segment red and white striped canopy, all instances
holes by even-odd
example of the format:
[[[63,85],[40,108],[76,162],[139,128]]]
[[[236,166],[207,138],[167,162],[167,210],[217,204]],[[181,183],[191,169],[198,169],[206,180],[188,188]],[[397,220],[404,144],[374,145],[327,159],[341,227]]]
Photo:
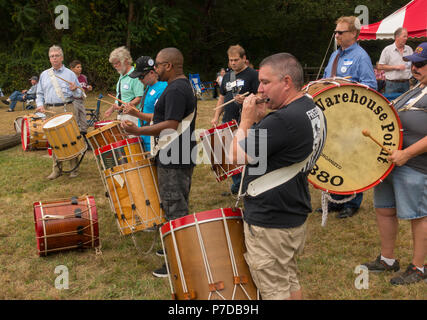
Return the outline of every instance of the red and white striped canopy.
[[[414,0],[379,22],[364,26],[362,26],[358,40],[392,39],[394,38],[393,34],[397,28],[402,27],[406,28],[408,31],[408,38],[414,38],[427,37],[427,0]]]

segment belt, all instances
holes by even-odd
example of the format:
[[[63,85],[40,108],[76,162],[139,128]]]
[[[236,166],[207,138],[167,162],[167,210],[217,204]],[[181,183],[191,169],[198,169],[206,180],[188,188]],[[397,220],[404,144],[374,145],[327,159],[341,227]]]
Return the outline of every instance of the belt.
[[[51,107],[55,107],[67,105],[72,103],[72,101],[68,101],[70,102],[61,103],[51,104],[46,103],[45,106]]]
[[[403,82],[401,83],[409,81],[409,79],[393,80],[390,80],[386,79],[386,81],[397,82]]]

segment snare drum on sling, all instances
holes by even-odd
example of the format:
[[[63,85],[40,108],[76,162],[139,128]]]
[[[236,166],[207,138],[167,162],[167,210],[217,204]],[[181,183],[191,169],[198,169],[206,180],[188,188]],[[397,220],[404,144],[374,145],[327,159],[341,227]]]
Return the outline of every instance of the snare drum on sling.
[[[64,113],[55,116],[46,121],[43,126],[43,130],[45,133],[55,155],[58,161],[63,161],[72,159],[77,157],[85,152],[87,148],[87,145],[79,129],[76,121],[72,113]]]
[[[36,114],[22,116],[16,119],[14,125],[17,132],[21,133],[21,137],[22,147],[24,151],[33,150],[47,149],[49,145],[48,140],[43,130],[43,124],[46,118],[46,115],[42,113],[34,113]]]
[[[205,131],[199,135],[200,136],[204,152],[207,156],[211,164],[212,169],[218,182],[242,172],[244,165],[229,163],[228,159],[226,156],[234,136],[234,132],[238,126],[236,120],[231,121]]]
[[[402,141],[402,127],[398,115],[389,101],[376,91],[364,85],[342,79],[323,79],[308,84],[303,90],[311,96],[318,107],[322,109],[327,120],[328,134],[323,151],[316,164],[310,173],[309,180],[315,187],[336,194],[352,194],[365,191],[383,181],[393,168],[393,163],[387,160],[389,154],[362,134],[365,129],[369,130],[372,137],[381,142],[384,147],[391,150],[401,149]]]
[[[100,247],[98,221],[97,212],[94,199],[91,195],[86,197],[36,202],[33,206],[38,255],[45,256],[53,252],[76,249],[91,248],[95,248]]]
[[[150,159],[144,159],[140,161],[128,163],[113,167],[104,171],[104,176],[108,193],[112,203],[120,232],[125,235],[129,234],[155,226],[160,225],[165,222],[163,209],[162,209],[158,187],[156,167],[152,163]]]
[[[108,145],[112,143],[120,141],[126,138],[127,135],[122,128],[119,121],[113,121],[110,123],[102,126],[88,133],[87,133],[86,137],[92,149],[92,150],[96,150],[100,148]]]
[[[125,163],[140,161],[146,158],[149,153],[144,153],[142,144],[142,140],[139,136],[134,138],[126,139],[108,145],[100,148],[94,151],[95,156],[101,165],[102,171]]]
[[[253,300],[258,299],[258,293],[243,255],[246,251],[243,228],[242,211],[238,208],[223,208],[197,213],[173,220],[165,224],[160,230],[163,248],[166,255],[169,280],[173,299],[182,300],[196,299],[201,300],[219,299],[230,300]]]

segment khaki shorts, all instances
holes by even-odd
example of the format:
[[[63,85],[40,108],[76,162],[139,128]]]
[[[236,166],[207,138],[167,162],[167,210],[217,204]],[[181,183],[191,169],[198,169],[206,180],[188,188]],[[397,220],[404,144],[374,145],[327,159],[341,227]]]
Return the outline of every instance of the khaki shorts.
[[[245,221],[244,226],[245,242],[247,251],[244,255],[250,269],[253,280],[260,292],[262,299],[267,300],[280,300],[289,298],[292,292],[298,291],[301,288],[297,278],[297,270],[296,255],[302,253],[304,247],[306,236],[306,223],[298,227],[287,229],[264,228],[252,225],[248,225]]]

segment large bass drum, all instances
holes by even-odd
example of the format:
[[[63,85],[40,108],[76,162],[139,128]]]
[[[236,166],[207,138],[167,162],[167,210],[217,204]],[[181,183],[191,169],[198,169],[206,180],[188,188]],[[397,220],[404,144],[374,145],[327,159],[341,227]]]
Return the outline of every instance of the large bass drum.
[[[378,92],[364,85],[342,79],[324,79],[309,83],[303,90],[311,96],[318,107],[322,109],[327,120],[328,133],[323,152],[310,173],[309,180],[315,187],[336,194],[352,194],[365,191],[381,182],[392,171],[394,164],[387,160],[389,154],[370,138],[362,134],[363,130],[368,130],[371,136],[389,150],[401,149],[402,141],[402,126],[397,113],[390,102]]]

